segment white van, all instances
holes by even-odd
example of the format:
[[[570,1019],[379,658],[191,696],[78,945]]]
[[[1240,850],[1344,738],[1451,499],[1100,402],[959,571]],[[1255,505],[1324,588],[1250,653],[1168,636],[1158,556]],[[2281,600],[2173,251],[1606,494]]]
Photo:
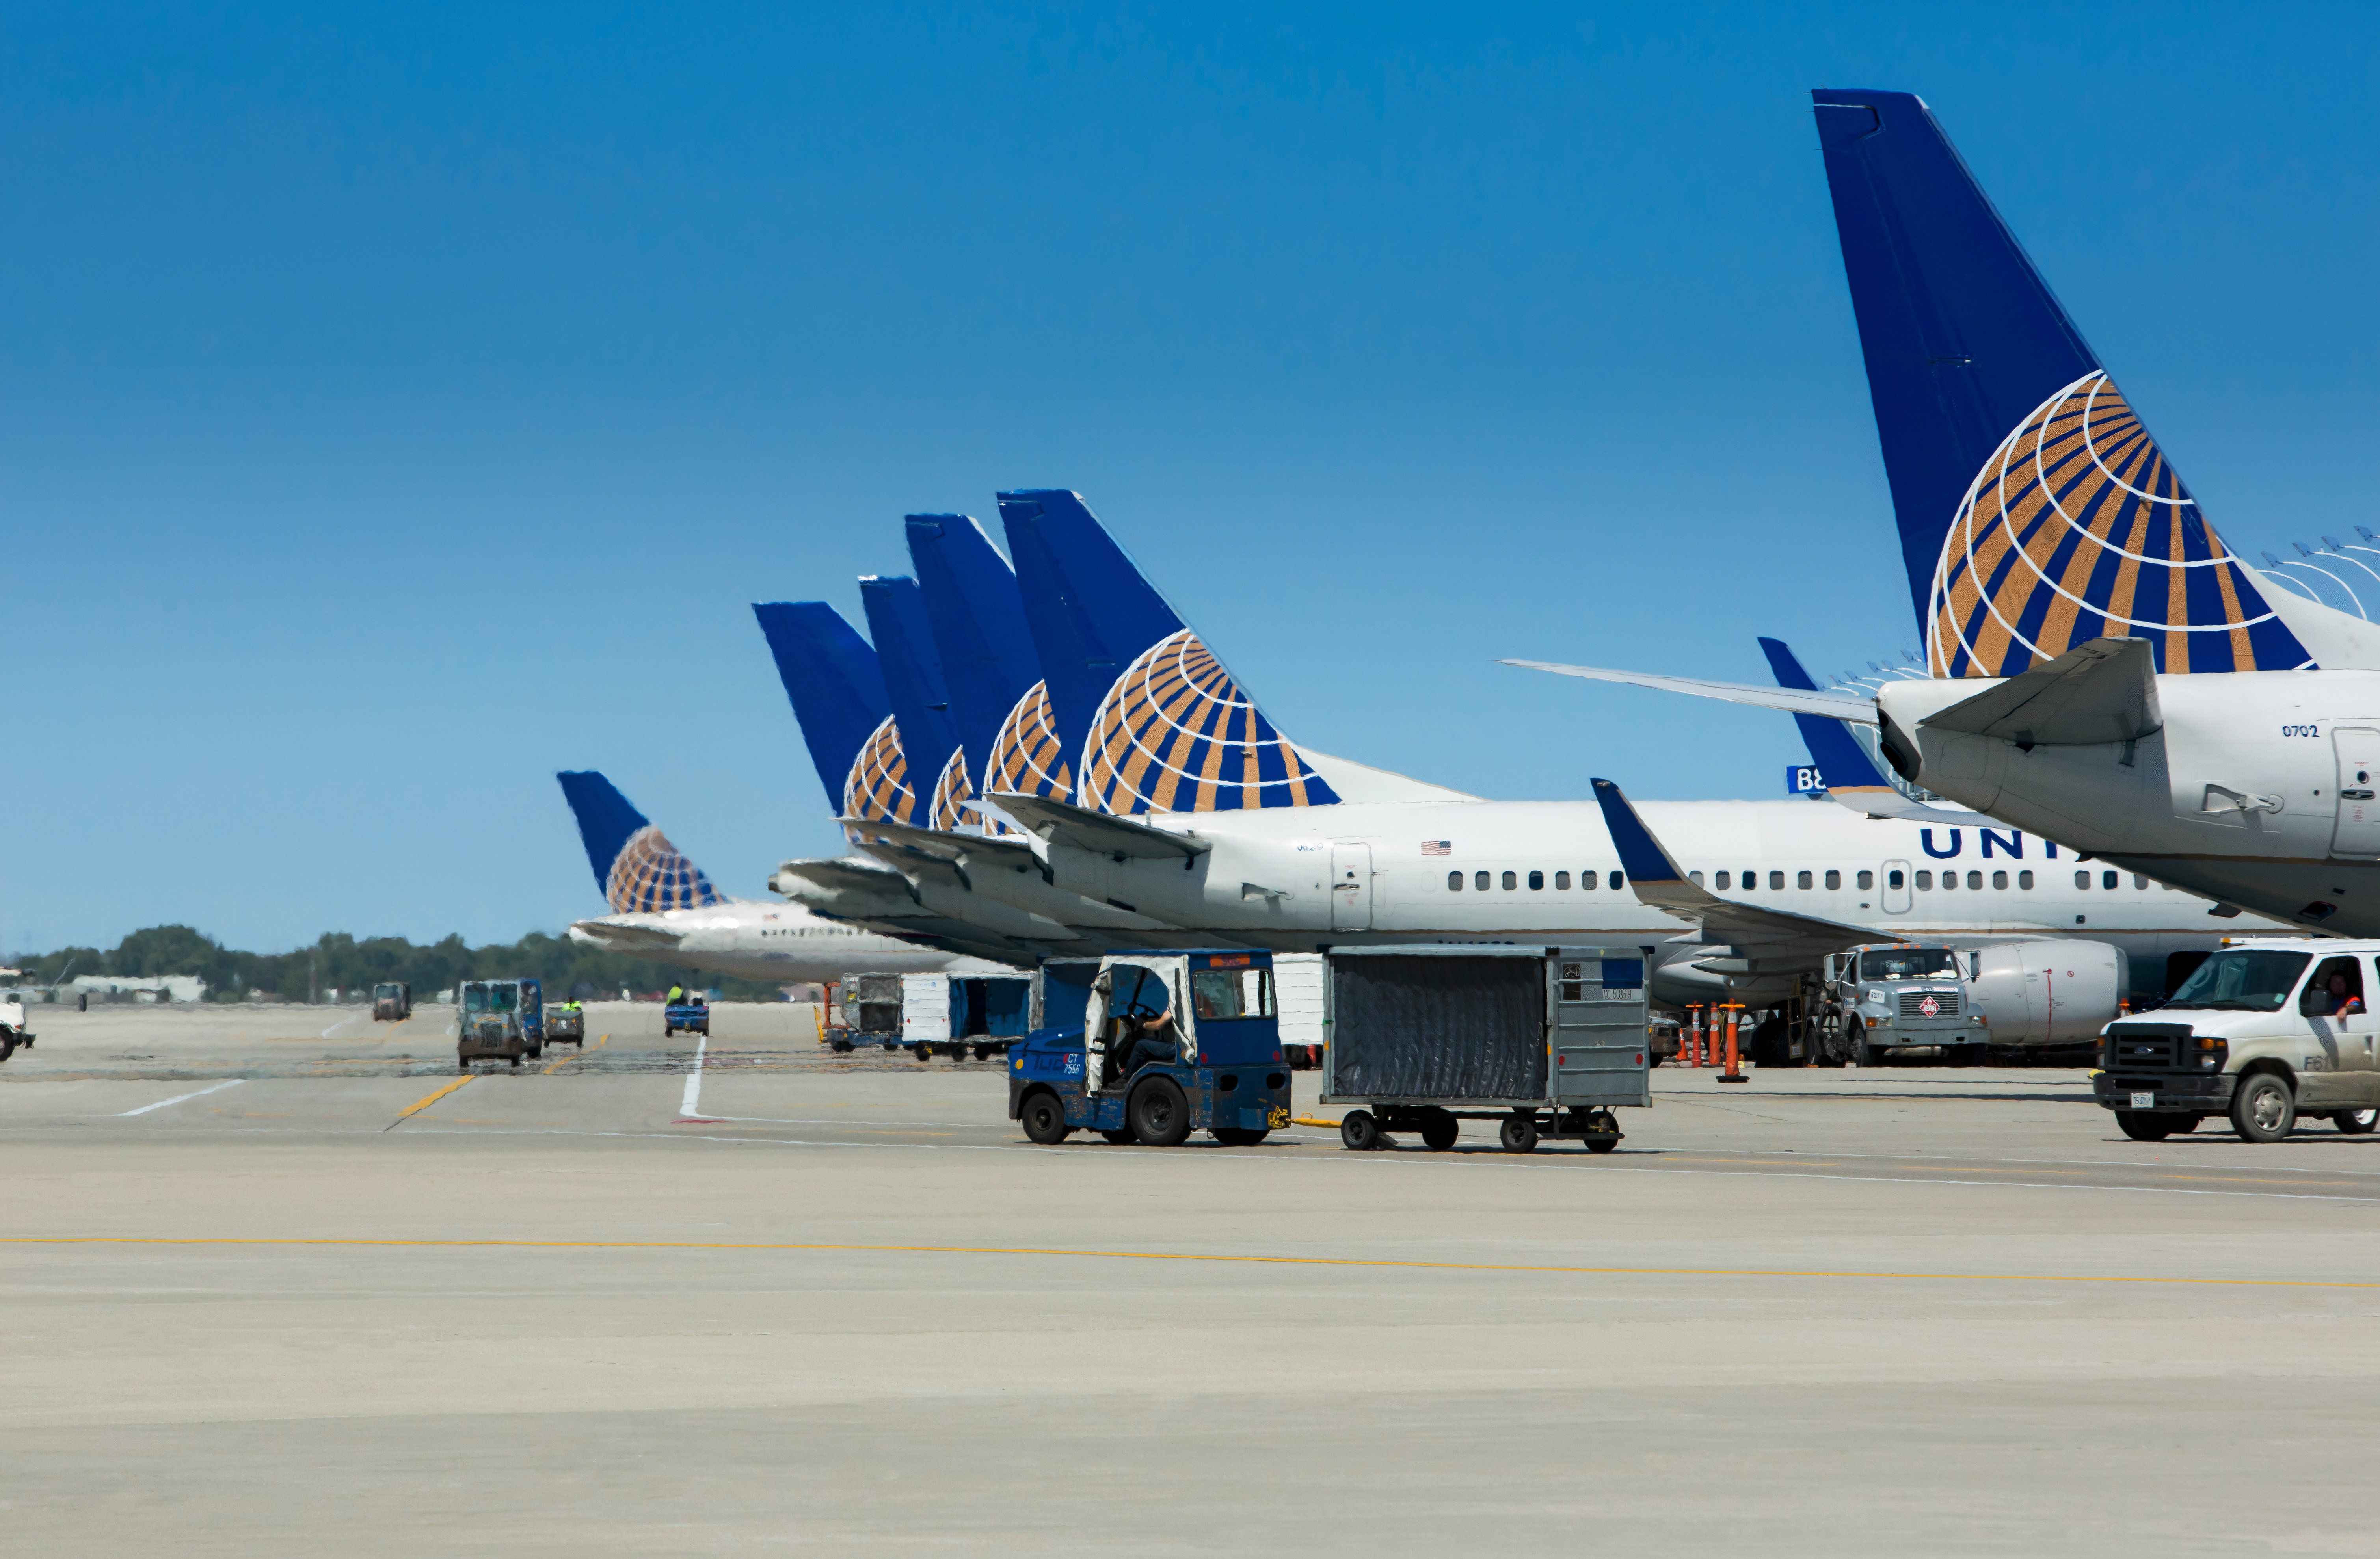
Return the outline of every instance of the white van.
[[[2322,938],[2260,938],[2237,941],[2208,957],[2160,1009],[2109,1023],[2103,1032],[2102,1070],[2095,1074],[2095,1094],[2130,1138],[2150,1142],[2192,1130],[2209,1116],[2227,1116],[2240,1137],[2257,1143],[2280,1141],[2303,1116],[2328,1119],[2343,1133],[2369,1133],[2380,1123],[2380,1066],[2375,1066],[2374,964],[2380,942]]]

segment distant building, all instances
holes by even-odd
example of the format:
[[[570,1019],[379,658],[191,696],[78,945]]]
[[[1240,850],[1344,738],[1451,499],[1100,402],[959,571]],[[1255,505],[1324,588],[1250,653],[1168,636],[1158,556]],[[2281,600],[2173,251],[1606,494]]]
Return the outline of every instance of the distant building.
[[[148,1002],[196,1002],[203,999],[207,985],[200,976],[187,975],[137,977],[82,974],[58,987],[61,992],[118,997]]]

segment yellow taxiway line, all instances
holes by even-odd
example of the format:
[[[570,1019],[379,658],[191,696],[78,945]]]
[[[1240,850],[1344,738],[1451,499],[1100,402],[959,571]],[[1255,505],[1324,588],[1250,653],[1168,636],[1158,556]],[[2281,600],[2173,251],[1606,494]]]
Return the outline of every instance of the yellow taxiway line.
[[[453,1094],[472,1081],[475,1074],[468,1074],[451,1082],[400,1111],[396,1119],[400,1121],[424,1109]]]
[[[956,1254],[1370,1269],[1394,1269],[1572,1275],[1637,1275],[2022,1284],[2028,1283],[2368,1290],[2380,1289],[2380,1282],[2369,1281],[2057,1274],[1675,1267],[1497,1263],[1368,1258],[944,1245],[784,1242],[394,1239],[231,1237],[0,1236],[0,1246],[202,1246],[206,1247],[571,1250]]]
[[[585,1057],[588,1047],[583,1045],[576,1048],[574,1052],[541,1069],[543,1074],[549,1075],[564,1067]],[[608,1041],[608,1033],[598,1037],[593,1048],[601,1048]]]

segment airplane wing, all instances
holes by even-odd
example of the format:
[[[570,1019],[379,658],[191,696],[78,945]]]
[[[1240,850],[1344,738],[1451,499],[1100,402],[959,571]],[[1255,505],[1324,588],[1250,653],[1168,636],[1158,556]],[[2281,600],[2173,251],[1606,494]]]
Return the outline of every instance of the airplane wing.
[[[1013,819],[1050,844],[1102,854],[1157,859],[1190,859],[1212,850],[1209,841],[1160,830],[1122,816],[1091,811],[1050,797],[1002,792],[987,796]]]
[[[1674,915],[1700,924],[1705,941],[1729,943],[1746,967],[1738,973],[1767,973],[1813,967],[1828,953],[1884,939],[1874,930],[1718,897],[1686,877],[1613,782],[1595,778],[1591,782],[1630,882],[1640,900]]]
[[[1858,695],[1833,692],[1766,686],[1653,673],[1506,659],[1500,663],[1571,676],[1646,687],[1803,714],[1814,714],[1870,724],[1880,723],[1875,701]]]

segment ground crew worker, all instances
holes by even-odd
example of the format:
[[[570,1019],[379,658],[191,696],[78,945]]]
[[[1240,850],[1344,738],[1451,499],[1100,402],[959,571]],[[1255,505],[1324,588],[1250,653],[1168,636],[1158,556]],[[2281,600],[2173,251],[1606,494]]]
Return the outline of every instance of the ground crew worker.
[[[674,1006],[683,1004],[684,991],[682,985],[674,983],[670,988],[665,998],[665,1004]]]

